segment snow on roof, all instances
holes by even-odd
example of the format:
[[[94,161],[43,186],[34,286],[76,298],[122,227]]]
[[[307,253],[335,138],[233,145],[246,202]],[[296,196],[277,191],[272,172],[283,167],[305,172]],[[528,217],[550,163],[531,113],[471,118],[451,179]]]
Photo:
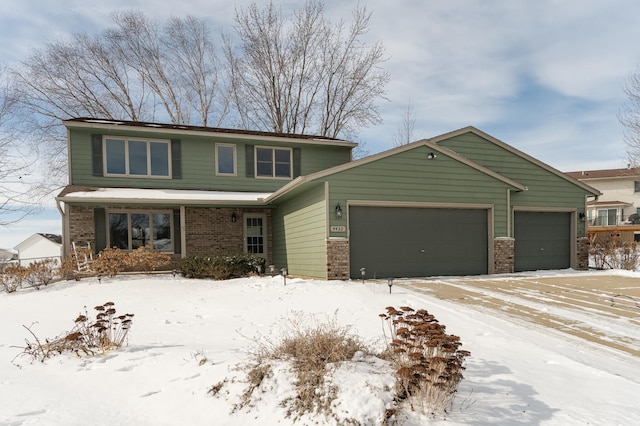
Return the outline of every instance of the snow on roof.
[[[264,198],[268,197],[272,193],[254,192],[240,192],[218,191],[161,189],[117,188],[91,188],[86,190],[80,190],[61,194],[58,198],[63,201],[107,201],[105,200],[160,202],[175,202],[180,201],[184,202],[223,203],[227,202],[240,203],[261,203]]]

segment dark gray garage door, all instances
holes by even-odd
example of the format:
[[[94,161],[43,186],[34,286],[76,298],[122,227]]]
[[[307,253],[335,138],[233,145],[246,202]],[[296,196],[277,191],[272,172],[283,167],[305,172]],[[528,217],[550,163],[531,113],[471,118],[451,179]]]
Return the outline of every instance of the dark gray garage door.
[[[488,270],[488,252],[487,211],[479,209],[436,209],[393,207],[377,207],[351,206],[349,210],[350,248],[350,272],[352,278],[360,278],[360,268],[366,268],[366,276],[370,278],[411,277],[418,277],[444,275],[463,275],[486,274]]]
[[[514,268],[516,272],[523,271],[559,269],[569,268],[571,264],[571,213],[537,212],[515,212],[514,217],[515,259]]]

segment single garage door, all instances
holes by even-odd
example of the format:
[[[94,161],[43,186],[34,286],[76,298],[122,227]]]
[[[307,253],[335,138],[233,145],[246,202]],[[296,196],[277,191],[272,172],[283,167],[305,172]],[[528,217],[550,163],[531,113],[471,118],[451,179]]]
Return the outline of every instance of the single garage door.
[[[350,250],[350,273],[352,278],[360,278],[360,268],[366,268],[366,276],[370,278],[415,277],[446,275],[465,275],[486,274],[488,270],[488,233],[487,210],[481,209],[420,208],[390,207],[351,206],[349,210]]]
[[[571,267],[571,213],[542,212],[515,212],[514,219],[515,254],[514,267],[516,272],[525,271],[557,269],[565,269]]]

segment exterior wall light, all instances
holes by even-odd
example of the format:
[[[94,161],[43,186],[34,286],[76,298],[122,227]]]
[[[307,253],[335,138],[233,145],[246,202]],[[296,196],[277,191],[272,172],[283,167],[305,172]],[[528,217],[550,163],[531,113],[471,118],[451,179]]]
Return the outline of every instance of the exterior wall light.
[[[233,212],[231,216],[231,221],[235,223],[237,220],[237,216],[235,212]]]
[[[335,208],[335,213],[336,219],[341,219],[342,217],[342,209],[339,203],[338,203]]]
[[[579,217],[580,221],[585,222],[586,220],[586,216],[584,212],[580,212],[579,215]]]
[[[431,160],[437,158],[437,155],[433,152],[429,152],[427,155],[427,159]]]

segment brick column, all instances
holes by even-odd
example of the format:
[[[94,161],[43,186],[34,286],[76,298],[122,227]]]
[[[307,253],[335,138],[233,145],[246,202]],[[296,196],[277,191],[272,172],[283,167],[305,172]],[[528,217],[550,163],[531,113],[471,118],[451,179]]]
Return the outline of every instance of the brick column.
[[[588,270],[589,266],[589,256],[590,242],[589,238],[585,237],[579,237],[577,240],[577,259],[576,270]]]
[[[94,214],[94,208],[85,206],[67,205],[67,213],[69,217],[69,227],[68,231],[69,239],[69,245],[73,242],[84,244],[90,243],[92,248],[95,248],[95,237]]]
[[[332,280],[345,280],[349,279],[349,240],[345,238],[331,238],[327,240],[327,279]]]
[[[494,239],[494,273],[498,274],[509,273],[514,273],[514,267],[515,239],[508,237],[499,237]]]

